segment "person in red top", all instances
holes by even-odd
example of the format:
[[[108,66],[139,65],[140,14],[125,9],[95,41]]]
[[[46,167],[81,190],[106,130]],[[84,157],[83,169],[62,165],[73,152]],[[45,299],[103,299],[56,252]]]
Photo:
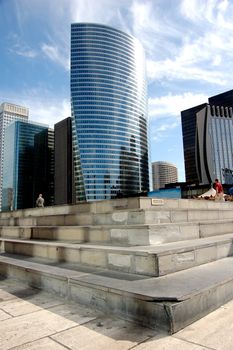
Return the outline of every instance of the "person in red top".
[[[224,194],[223,187],[219,180],[217,179],[216,178],[214,183],[215,185],[214,187],[216,191],[216,194],[215,199],[217,200],[224,201]]]

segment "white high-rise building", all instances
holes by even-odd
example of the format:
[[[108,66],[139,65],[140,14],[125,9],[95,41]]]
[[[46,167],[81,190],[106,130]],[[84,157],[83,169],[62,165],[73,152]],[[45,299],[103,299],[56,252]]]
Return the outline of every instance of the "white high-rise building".
[[[29,112],[28,108],[27,108],[14,104],[5,102],[0,105],[0,209],[2,206],[2,195],[3,173],[3,160],[4,148],[5,130],[7,126],[11,123],[16,120],[26,121],[28,120]]]
[[[152,162],[152,176],[153,188],[154,190],[165,187],[165,184],[174,183],[178,181],[178,173],[177,168],[174,164],[162,161]]]

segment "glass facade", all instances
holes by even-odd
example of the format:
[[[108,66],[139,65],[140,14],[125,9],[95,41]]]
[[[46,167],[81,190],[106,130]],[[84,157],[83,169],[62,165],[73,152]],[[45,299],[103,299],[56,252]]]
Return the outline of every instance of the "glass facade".
[[[3,211],[13,210],[33,207],[35,203],[36,194],[33,193],[34,171],[35,171],[34,162],[35,157],[34,150],[34,141],[35,135],[48,129],[46,127],[36,124],[19,121],[15,121],[6,128],[5,133],[4,161],[3,164],[3,184],[2,207]],[[43,166],[41,163],[37,166]]]
[[[196,114],[208,104],[203,104],[198,106],[197,106],[181,112],[182,131],[183,137],[183,145],[184,153],[185,169],[186,181],[193,183],[199,183],[198,172],[196,162],[197,157],[196,152],[196,122],[197,124],[196,118]]]
[[[147,94],[145,75],[144,51],[140,43],[133,37],[111,27],[95,24],[78,23],[71,25],[71,86],[72,120],[74,147],[76,201],[85,200],[90,201],[114,198],[120,193],[129,195],[149,190],[148,141]]]
[[[29,112],[28,108],[5,102],[0,105],[0,208],[1,210],[2,200],[2,195],[3,177],[3,173],[4,151],[4,147],[5,131],[6,127],[14,121],[17,120],[27,121],[28,120]]]
[[[73,168],[73,159],[72,136],[72,127],[71,118],[69,117],[55,124],[54,128],[55,150],[55,205],[62,204],[74,203]]]
[[[34,158],[33,189],[34,203],[39,194],[42,193],[45,200],[45,205],[48,206],[54,205],[54,176],[55,172],[54,147],[54,130],[46,128],[40,132],[35,134],[34,139]]]

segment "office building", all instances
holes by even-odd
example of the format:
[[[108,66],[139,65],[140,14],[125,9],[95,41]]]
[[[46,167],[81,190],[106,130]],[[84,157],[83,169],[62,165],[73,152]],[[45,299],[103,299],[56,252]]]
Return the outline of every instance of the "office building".
[[[213,96],[208,99],[208,101],[210,105],[219,106],[229,107],[233,107],[233,90],[229,90],[229,91]]]
[[[41,192],[45,200],[45,205],[48,206],[54,205],[54,175],[55,171],[54,156],[54,130],[46,127],[41,132],[35,132],[34,141],[34,162],[33,185],[33,199],[35,204],[35,197],[36,199]]]
[[[190,183],[201,184],[212,184],[217,177],[223,184],[233,184],[233,114],[232,110],[233,102],[233,90],[225,93],[209,98],[209,102],[189,109],[181,112],[184,152],[186,181]]]
[[[119,30],[104,25],[84,23],[71,24],[71,88],[72,120],[74,151],[74,169],[76,201],[85,200],[89,201],[107,199],[116,197],[120,193],[129,195],[149,190],[148,144],[147,91],[145,75],[145,61],[143,48],[137,39]]]
[[[54,125],[55,143],[55,204],[70,204],[74,202],[74,188],[73,165],[73,160],[72,137],[72,131],[71,118],[69,117],[59,122]]]
[[[196,164],[196,113],[203,109],[207,103],[200,105],[181,112],[182,125],[183,143],[184,154],[185,168],[186,181],[198,184],[199,181]]]
[[[4,152],[5,130],[7,126],[11,123],[16,120],[20,120],[24,121],[28,120],[29,112],[28,108],[27,108],[10,103],[3,102],[0,106],[0,208],[1,210],[2,196],[3,172],[3,163],[4,159],[3,158]]]
[[[173,164],[168,162],[158,161],[152,163],[152,174],[153,190],[164,188],[166,184],[175,183],[178,181],[178,174],[177,167]]]
[[[45,132],[48,128],[45,126],[39,124],[20,121],[15,121],[6,128],[5,133],[4,159],[3,166],[3,185],[2,208],[3,211],[13,210],[27,208],[31,208],[35,206],[35,200],[39,193],[34,193],[34,174],[41,175],[44,167],[44,162],[38,163],[39,159],[35,157],[35,136],[41,132]],[[47,200],[47,196],[44,192],[45,201]],[[43,184],[43,177],[41,180]]]

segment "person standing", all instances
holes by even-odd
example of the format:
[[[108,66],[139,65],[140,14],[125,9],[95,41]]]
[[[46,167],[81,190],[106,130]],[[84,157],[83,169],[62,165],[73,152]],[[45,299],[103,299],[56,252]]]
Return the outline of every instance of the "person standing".
[[[221,183],[218,179],[215,179],[215,183],[214,181],[216,193],[215,199],[220,201],[224,201],[224,194],[223,187]]]
[[[36,207],[44,207],[44,197],[43,199],[42,194],[39,194],[39,195],[36,201]]]

